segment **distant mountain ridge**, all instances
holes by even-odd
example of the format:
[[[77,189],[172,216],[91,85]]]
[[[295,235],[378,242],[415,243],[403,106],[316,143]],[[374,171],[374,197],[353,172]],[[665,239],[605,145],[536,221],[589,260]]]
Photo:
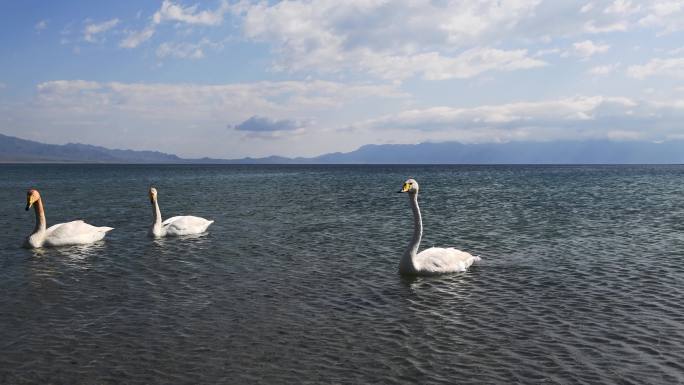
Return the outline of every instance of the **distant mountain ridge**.
[[[0,134],[0,162],[71,162],[116,163],[154,163],[159,162],[166,163],[181,162],[184,160],[174,155],[153,151],[143,151],[108,149],[103,147],[74,143],[59,145],[46,144]]]
[[[112,149],[84,144],[72,143],[61,145],[46,144],[0,134],[0,162],[62,162],[85,163],[119,163],[244,164],[679,164],[684,163],[684,141],[672,141],[661,143],[629,141],[615,142],[606,140],[539,142],[521,142],[474,144],[464,144],[457,142],[402,144],[365,145],[354,151],[331,153],[309,158],[300,157],[292,158],[276,156],[227,160],[210,158],[192,159],[181,158],[176,155],[155,151],[143,151]]]
[[[314,163],[405,164],[679,164],[684,163],[684,141],[674,141],[661,143],[645,142],[616,142],[605,140],[587,141],[527,142],[492,143],[480,144],[464,144],[456,142],[405,144],[365,145],[354,151],[347,153],[335,153],[323,155],[312,159]]]

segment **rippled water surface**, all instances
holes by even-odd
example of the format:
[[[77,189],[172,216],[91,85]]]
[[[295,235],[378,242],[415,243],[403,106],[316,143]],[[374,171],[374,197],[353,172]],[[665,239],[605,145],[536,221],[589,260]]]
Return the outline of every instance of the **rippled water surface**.
[[[0,384],[337,383],[414,383],[675,384],[684,382],[684,166],[529,167],[396,166],[164,166],[3,165],[0,174]],[[394,193],[409,175],[420,181],[425,233],[423,246],[455,246],[484,258],[466,273],[430,278],[403,278],[397,274],[398,261],[411,235],[412,218],[407,196]],[[33,227],[34,215],[24,211],[25,190],[38,187],[45,202],[48,224],[77,219],[117,228],[104,241],[88,247],[25,250],[18,247]],[[216,220],[206,235],[153,241],[145,236],[152,215],[146,192],[151,183],[158,188],[162,215],[194,214]]]

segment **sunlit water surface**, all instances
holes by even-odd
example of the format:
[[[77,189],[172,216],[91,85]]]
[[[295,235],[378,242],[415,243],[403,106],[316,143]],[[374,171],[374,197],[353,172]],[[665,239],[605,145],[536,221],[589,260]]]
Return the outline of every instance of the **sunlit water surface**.
[[[336,383],[413,383],[676,384],[684,380],[684,166],[531,167],[291,166],[158,166],[0,165],[0,384]],[[401,278],[397,273],[398,261],[411,235],[412,218],[407,196],[394,193],[409,175],[419,180],[425,229],[424,246],[454,246],[482,256],[483,261],[466,273],[432,278]],[[49,224],[76,219],[117,228],[104,241],[91,246],[30,251],[18,248],[33,226],[34,214],[23,211],[28,187],[41,189]],[[156,185],[163,216],[193,214],[216,220],[207,235],[154,241],[145,236],[152,217],[146,188]]]

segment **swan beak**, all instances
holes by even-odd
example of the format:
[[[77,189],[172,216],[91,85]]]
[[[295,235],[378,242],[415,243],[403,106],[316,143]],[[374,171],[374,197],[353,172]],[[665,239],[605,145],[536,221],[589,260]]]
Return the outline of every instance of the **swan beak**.
[[[397,193],[404,193],[409,191],[410,189],[410,184],[408,183],[404,183],[402,189]]]
[[[33,196],[28,196],[27,199],[27,203],[25,209],[27,211],[31,208],[33,204],[36,200]]]

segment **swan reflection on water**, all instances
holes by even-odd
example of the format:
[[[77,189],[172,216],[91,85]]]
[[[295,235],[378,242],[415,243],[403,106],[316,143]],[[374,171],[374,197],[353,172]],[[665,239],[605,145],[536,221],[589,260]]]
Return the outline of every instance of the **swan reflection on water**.
[[[156,246],[162,247],[166,246],[177,245],[181,241],[188,241],[192,244],[199,245],[206,243],[208,239],[209,232],[206,231],[201,233],[195,234],[190,234],[177,236],[169,238],[170,237],[160,237],[152,239],[152,244]]]
[[[106,246],[105,241],[100,241],[94,243],[88,244],[46,248],[38,248],[29,250],[34,258],[39,258],[54,257],[57,259],[64,261],[84,261],[89,258],[101,254]]]
[[[412,293],[418,294],[423,290],[429,290],[446,291],[453,295],[457,296],[464,289],[464,285],[468,286],[469,281],[473,280],[472,276],[476,269],[466,271],[453,273],[448,275],[410,275],[400,274],[400,283]]]
[[[30,249],[31,257],[27,260],[29,261],[27,273],[29,286],[36,290],[39,289],[43,290],[52,288],[55,284],[62,286],[66,284],[60,279],[64,276],[72,276],[74,271],[84,272],[92,269],[98,256],[103,254],[106,245],[104,241],[100,241],[92,244],[47,248]]]

